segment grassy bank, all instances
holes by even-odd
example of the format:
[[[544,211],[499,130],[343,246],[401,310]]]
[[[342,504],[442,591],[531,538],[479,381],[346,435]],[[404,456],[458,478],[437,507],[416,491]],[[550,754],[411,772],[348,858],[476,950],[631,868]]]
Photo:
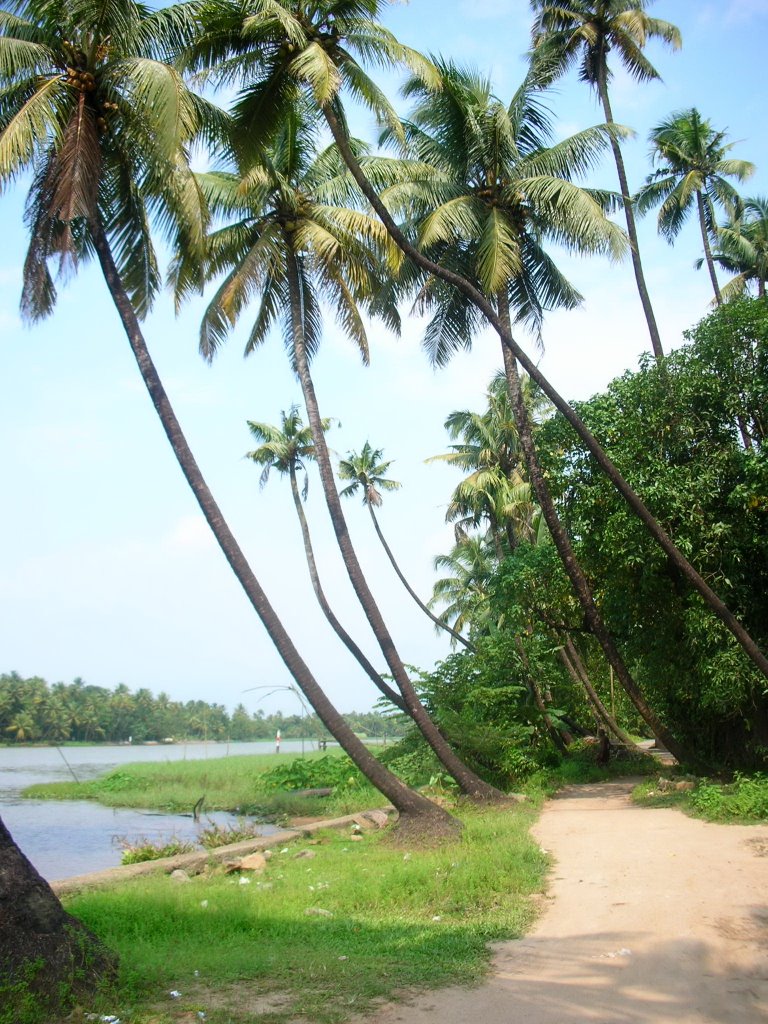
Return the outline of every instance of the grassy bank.
[[[243,1024],[257,1017],[266,1024],[283,1024],[297,1019],[332,1024],[368,1007],[374,999],[394,997],[398,989],[470,982],[487,969],[489,941],[522,934],[534,915],[530,894],[541,889],[547,859],[527,835],[534,811],[529,804],[516,809],[460,811],[466,827],[460,840],[437,850],[397,850],[379,834],[368,834],[355,842],[348,833],[323,832],[316,843],[306,840],[273,854],[264,873],[241,885],[239,877],[216,872],[181,883],[163,876],[79,896],[66,906],[121,954],[120,986],[96,1010],[119,1016],[123,1024],[155,1024],[192,1019],[202,1011],[208,1024]]]
[[[174,812],[189,811],[203,796],[205,810],[225,810],[237,813],[323,813],[327,807],[335,813],[343,813],[347,803],[343,792],[332,802],[292,797],[288,791],[335,783],[329,780],[342,751],[308,752],[302,759],[292,755],[243,755],[205,760],[174,761],[158,763],[135,763],[119,767],[100,778],[82,783],[62,782],[33,785],[24,791],[24,797],[47,799],[91,799],[112,807],[127,807]],[[356,808],[381,802],[381,797],[370,790],[370,799],[360,786],[352,802]],[[264,773],[276,768],[285,773],[282,786],[264,782]],[[315,771],[302,772],[301,764],[318,766]]]
[[[693,816],[717,823],[751,824],[768,822],[768,774],[758,773],[752,776],[738,775],[729,783],[706,779],[681,778],[673,775],[651,779],[638,786],[633,793],[633,800],[642,806],[657,807],[674,806]]]

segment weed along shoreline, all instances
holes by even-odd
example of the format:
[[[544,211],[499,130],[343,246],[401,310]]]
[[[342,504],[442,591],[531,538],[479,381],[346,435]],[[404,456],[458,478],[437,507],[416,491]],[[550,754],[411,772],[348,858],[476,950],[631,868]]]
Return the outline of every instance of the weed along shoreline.
[[[355,828],[366,831],[387,826],[393,810],[390,806],[379,809],[303,823],[298,827],[281,830],[268,835],[218,847],[210,850],[159,858],[134,864],[126,864],[104,870],[50,882],[50,886],[58,897],[70,896],[83,891],[116,884],[153,874],[171,874],[177,870],[196,875],[212,865],[234,863],[252,853],[273,848],[314,834],[323,829]]]

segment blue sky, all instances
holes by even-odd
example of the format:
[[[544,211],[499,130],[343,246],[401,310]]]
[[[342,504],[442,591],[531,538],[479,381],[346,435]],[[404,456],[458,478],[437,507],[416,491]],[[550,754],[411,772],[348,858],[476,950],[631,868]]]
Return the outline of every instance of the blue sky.
[[[44,324],[22,328],[17,314],[25,240],[21,190],[2,196],[0,270],[0,480],[0,670],[42,675],[51,682],[81,676],[93,684],[165,690],[178,699],[200,698],[256,708],[258,696],[246,688],[292,682],[210,536],[164,439],[99,274],[89,267],[61,287],[56,313]],[[278,422],[280,411],[301,399],[278,336],[247,361],[242,358],[244,331],[238,331],[210,368],[196,354],[201,299],[176,318],[165,295],[146,324],[147,341],[202,469],[263,585],[318,679],[342,710],[370,708],[377,693],[329,633],[309,589],[287,485],[276,479],[260,492],[257,469],[242,457],[251,446],[246,419]],[[341,421],[328,440],[341,455],[369,440],[393,460],[392,474],[404,487],[384,500],[381,524],[415,588],[426,598],[432,589],[432,558],[452,544],[443,516],[456,473],[423,460],[446,449],[443,419],[455,408],[480,408],[484,389],[500,361],[495,336],[479,338],[473,351],[434,373],[419,348],[420,325],[409,319],[401,340],[372,329],[372,366],[367,370],[329,321],[327,336],[313,368],[322,412]],[[640,87],[618,71],[613,82],[614,117],[637,132],[624,148],[632,188],[648,174],[647,131],[670,112],[694,105],[735,143],[733,153],[758,165],[745,194],[768,192],[768,143],[765,128],[764,43],[768,29],[768,0],[732,0],[718,3],[660,0],[650,11],[680,26],[684,45],[677,54],[653,44],[648,51],[664,81]],[[567,398],[585,398],[635,363],[648,344],[629,264],[564,259],[560,262],[586,297],[582,310],[548,316],[541,367]],[[414,0],[391,7],[386,21],[402,40],[425,51],[446,55],[489,73],[499,96],[507,97],[522,78],[530,19],[524,0]],[[677,346],[684,330],[706,314],[711,296],[706,274],[692,269],[701,245],[694,224],[688,225],[673,248],[658,238],[652,216],[641,222],[641,248],[664,345]],[[347,506],[350,530],[405,661],[427,668],[450,650],[399,586],[380,551],[363,508],[356,500]],[[378,666],[382,663],[351,594],[329,533],[318,481],[311,480],[308,509],[327,589],[342,619]],[[562,136],[602,120],[591,95],[574,76],[560,82],[549,98]],[[607,160],[589,183],[616,188],[614,166]],[[295,710],[293,698],[281,692],[257,706]],[[373,126],[361,114],[355,130],[373,137]],[[395,99],[398,78],[381,79]]]

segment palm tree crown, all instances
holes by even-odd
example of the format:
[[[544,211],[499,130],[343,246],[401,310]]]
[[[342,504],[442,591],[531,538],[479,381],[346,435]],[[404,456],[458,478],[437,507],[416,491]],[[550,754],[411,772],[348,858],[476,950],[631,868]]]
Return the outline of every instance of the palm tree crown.
[[[596,88],[608,81],[611,75],[607,56],[612,50],[628,73],[639,81],[658,79],[659,74],[643,52],[648,40],[656,38],[675,49],[681,46],[681,35],[677,26],[646,14],[649,0],[533,0],[531,4],[535,15],[532,33],[534,50],[551,62],[550,73],[562,73],[574,64],[578,64],[580,79]]]
[[[551,146],[551,117],[540,97],[540,80],[532,71],[507,105],[493,95],[488,80],[451,62],[435,61],[442,78],[437,90],[412,77],[404,92],[416,101],[399,150],[432,170],[420,182],[397,184],[384,193],[390,203],[416,222],[420,246],[440,262],[473,281],[492,299],[503,295],[517,319],[540,332],[544,309],[560,306],[571,307],[581,301],[578,292],[568,283],[542,247],[547,239],[577,251],[602,252],[617,257],[626,252],[626,237],[604,214],[614,199],[610,193],[580,188],[571,179],[594,166],[612,134],[605,126],[593,127]],[[459,346],[466,346],[483,321],[475,308],[458,291],[431,277],[419,292],[416,305],[435,314],[427,329],[424,342],[434,363],[443,364]]]
[[[257,448],[247,453],[247,457],[263,467],[260,479],[260,486],[265,486],[273,469],[281,475],[291,475],[303,470],[305,475],[302,493],[306,500],[308,488],[308,476],[306,463],[315,458],[315,448],[310,427],[303,423],[297,406],[293,404],[287,412],[281,412],[281,427],[254,421],[248,421],[250,432],[260,444]],[[329,418],[323,420],[323,431],[330,429],[333,420]]]
[[[751,283],[755,285],[759,297],[765,297],[768,278],[768,196],[745,198],[727,224],[719,226],[717,235],[718,247],[713,257],[718,264],[736,276],[722,288],[722,297],[726,301],[743,295]]]
[[[718,302],[720,295],[711,255],[710,241],[717,233],[715,210],[717,205],[733,212],[738,202],[738,193],[726,179],[732,177],[744,182],[754,171],[754,165],[747,161],[730,159],[726,155],[733,145],[725,142],[726,132],[713,129],[710,122],[703,119],[696,108],[673,113],[650,132],[652,158],[657,167],[636,196],[637,210],[642,214],[659,205],[658,230],[671,242],[675,239],[692,210],[697,209],[705,256]]]
[[[342,329],[358,347],[365,362],[369,361],[367,333],[358,307],[371,299],[381,268],[382,248],[392,252],[381,224],[355,207],[360,200],[333,146],[319,154],[316,148],[318,120],[303,102],[290,109],[271,145],[258,162],[243,169],[240,173],[214,172],[198,175],[199,184],[215,214],[234,220],[209,234],[206,258],[202,263],[186,250],[179,252],[172,271],[178,298],[198,288],[202,281],[226,273],[204,315],[200,337],[201,353],[210,360],[253,299],[259,302],[245,351],[250,353],[263,343],[276,323],[281,325],[286,346],[293,354],[296,337],[291,296],[293,278],[300,294],[299,303],[304,347],[310,360],[321,341],[321,296],[330,304]],[[395,310],[380,308],[381,315],[395,328],[398,324]]]
[[[205,226],[205,207],[188,166],[186,146],[203,129],[213,136],[222,130],[224,115],[189,91],[177,71],[163,58],[190,35],[195,25],[192,11],[174,7],[155,12],[131,0],[4,0],[0,5],[0,75],[4,84],[0,101],[0,184],[5,184],[31,168],[34,174],[25,212],[32,236],[24,268],[23,314],[33,320],[51,313],[57,294],[47,261],[54,255],[69,263],[92,252],[95,235],[105,229],[124,286],[138,314],[146,312],[161,282],[149,231],[150,214],[170,234],[198,252]]]
[[[339,464],[339,479],[351,482],[339,493],[345,497],[351,496],[361,490],[363,505],[379,507],[383,501],[381,491],[394,491],[402,487],[400,483],[385,477],[392,462],[383,460],[383,449],[374,449],[367,440],[359,453],[351,452]]]

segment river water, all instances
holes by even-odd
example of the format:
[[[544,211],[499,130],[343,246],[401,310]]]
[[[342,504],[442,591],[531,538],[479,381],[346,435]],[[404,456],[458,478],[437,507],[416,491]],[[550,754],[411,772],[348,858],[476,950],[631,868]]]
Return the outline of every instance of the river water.
[[[196,743],[154,746],[120,746],[100,745],[89,747],[24,747],[0,748],[0,816],[27,857],[47,880],[58,880],[119,865],[121,858],[120,836],[132,841],[145,837],[153,842],[166,841],[172,837],[194,841],[199,831],[211,821],[223,824],[235,821],[232,815],[218,812],[204,815],[204,820],[198,824],[189,816],[167,814],[133,809],[109,808],[92,801],[53,801],[22,799],[21,790],[35,783],[71,780],[74,774],[80,782],[92,779],[120,765],[133,762],[187,760],[275,752],[272,741],[249,743]],[[305,744],[300,740],[282,740],[281,749],[284,753],[301,752]],[[271,825],[261,825],[264,833],[272,831]]]

